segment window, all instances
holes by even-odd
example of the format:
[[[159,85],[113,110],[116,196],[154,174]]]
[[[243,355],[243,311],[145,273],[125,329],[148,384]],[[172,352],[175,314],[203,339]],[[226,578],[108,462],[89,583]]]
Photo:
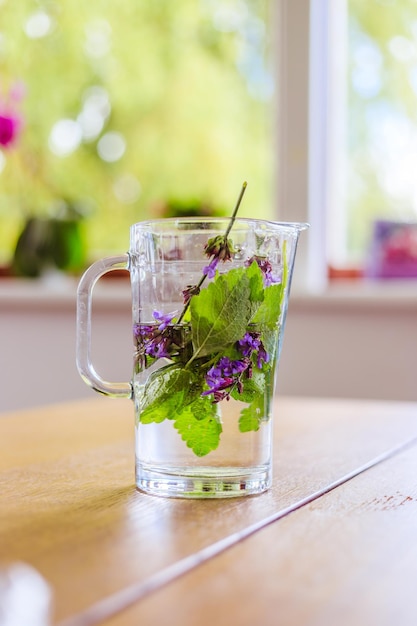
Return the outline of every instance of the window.
[[[49,214],[65,199],[87,213],[85,222],[90,257],[126,249],[128,226],[137,220],[186,210],[228,211],[243,180],[250,180],[241,214],[312,222],[297,263],[309,284],[323,284],[329,268],[362,268],[366,260],[375,219],[417,220],[417,191],[414,172],[417,155],[417,0],[187,0],[169,1],[121,0],[117,3],[74,0],[36,5],[30,0],[1,0],[0,5],[0,105],[4,107],[6,96],[22,80],[26,93],[18,104],[24,123],[13,149],[0,148],[0,263],[8,260],[25,214]]]
[[[349,141],[347,149],[348,159],[347,199],[348,227],[346,234],[346,256],[354,260],[361,257],[369,239],[370,222],[379,218],[417,221],[417,180],[416,175],[417,153],[417,2],[408,0],[393,2],[382,1],[364,2],[349,0],[348,47],[348,69],[349,73],[348,114]]]
[[[250,181],[241,214],[273,217],[272,183],[274,152],[272,121],[273,81],[268,27],[270,4],[267,0],[157,0],[121,0],[117,2],[73,0],[39,3],[28,0],[1,0],[0,5],[0,114],[11,110],[23,121],[14,145],[0,147],[0,262],[8,261],[24,217],[59,211],[64,201],[84,212],[90,256],[124,251],[128,244],[128,228],[131,223],[173,211],[188,211],[208,205],[211,211],[229,213],[244,179]]]
[[[320,289],[326,283],[330,266],[332,275],[360,275],[369,260],[375,220],[385,219],[417,222],[415,163],[417,159],[417,100],[416,96],[417,40],[417,2],[411,0],[281,0],[279,21],[280,99],[279,184],[278,188],[280,216],[285,219],[304,219],[311,222],[306,253],[299,260],[303,282]],[[408,235],[414,250],[414,274],[417,267],[415,235],[409,230]]]
[[[417,3],[413,0],[336,0],[325,4],[328,33],[328,43],[326,67],[328,72],[326,104],[328,185],[327,198],[327,247],[329,263],[337,268],[367,266],[376,221],[417,222],[417,179],[415,174],[417,159]]]

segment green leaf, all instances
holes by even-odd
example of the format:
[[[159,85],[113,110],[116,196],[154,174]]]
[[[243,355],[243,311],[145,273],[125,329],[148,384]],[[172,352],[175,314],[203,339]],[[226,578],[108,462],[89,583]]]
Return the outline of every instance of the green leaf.
[[[265,390],[265,374],[261,371],[253,367],[252,378],[247,378],[243,377],[242,381],[243,385],[243,389],[241,393],[238,392],[237,388],[234,388],[231,395],[234,399],[240,401],[250,403],[255,399],[258,394],[263,394]]]
[[[262,340],[264,347],[268,354],[270,358],[268,365],[272,366],[274,364],[276,357],[276,352],[278,345],[280,331],[280,327],[276,327],[271,329],[265,329],[262,335]]]
[[[277,326],[281,310],[281,301],[283,286],[283,284],[274,284],[265,288],[263,302],[257,310],[252,320],[252,322],[271,329]]]
[[[197,296],[193,297],[190,307],[194,355],[202,356],[223,350],[228,346],[244,336],[249,321],[259,307],[261,295],[259,284],[260,276],[251,268],[242,268],[231,270],[225,274],[217,275],[216,279]]]
[[[264,296],[265,290],[263,280],[263,274],[256,261],[253,261],[251,265],[246,269],[246,273],[249,279],[250,285],[250,296],[251,302],[257,303],[254,314],[259,307],[259,304],[264,300]]]
[[[264,394],[259,394],[248,407],[242,409],[239,420],[239,428],[240,432],[258,431],[260,427],[261,422],[266,420],[268,417],[265,410],[265,398]]]
[[[172,364],[153,372],[150,376],[145,386],[143,394],[139,399],[139,418],[142,423],[161,422],[166,419],[174,419],[178,408],[188,403],[192,400],[192,395],[196,393],[194,376],[191,372],[176,364]]]
[[[220,435],[222,431],[222,427],[217,417],[217,405],[213,404],[209,398],[199,398],[187,406],[176,416],[174,423],[175,427],[188,447],[199,457],[204,456],[218,447],[220,440]]]

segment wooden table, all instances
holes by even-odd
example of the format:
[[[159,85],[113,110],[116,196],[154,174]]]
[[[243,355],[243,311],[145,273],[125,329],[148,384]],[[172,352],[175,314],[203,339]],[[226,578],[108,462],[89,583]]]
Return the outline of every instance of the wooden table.
[[[52,586],[55,602],[53,623],[62,626],[137,626],[141,625],[200,626],[277,626],[406,626],[417,625],[417,404],[277,398],[276,402],[274,484],[269,493],[241,499],[196,501],[158,498],[139,493],[134,486],[133,410],[129,401],[116,401],[94,396],[91,400],[58,405],[0,416],[0,562],[23,561],[35,567]]]

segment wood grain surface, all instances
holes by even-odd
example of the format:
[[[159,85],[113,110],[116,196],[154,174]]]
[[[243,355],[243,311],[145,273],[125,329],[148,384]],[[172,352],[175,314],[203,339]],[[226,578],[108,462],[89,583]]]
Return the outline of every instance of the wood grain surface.
[[[54,592],[56,621],[76,615],[112,594],[134,584],[144,584],[153,576],[184,559],[273,515],[319,491],[364,464],[415,437],[417,433],[416,404],[355,401],[277,399],[275,410],[275,477],[272,490],[260,496],[225,501],[215,500],[197,501],[156,498],[137,492],[134,485],[133,409],[129,401],[113,401],[95,396],[89,400],[0,416],[0,562],[20,560],[32,564],[50,583]],[[251,545],[254,539],[291,523],[299,510],[239,545]],[[117,624],[136,625],[140,621],[128,611],[119,615]],[[152,598],[156,599],[161,591],[139,603],[145,610]],[[233,549],[214,559],[213,564],[231,553]],[[398,479],[396,489],[405,489]],[[297,549],[297,560],[303,554]],[[207,564],[194,571],[203,571]]]
[[[114,626],[168,624],[172,626],[233,626],[260,626],[415,626],[417,622],[416,585],[417,575],[417,448],[414,447],[365,473],[236,545],[109,620],[102,622],[102,626]]]

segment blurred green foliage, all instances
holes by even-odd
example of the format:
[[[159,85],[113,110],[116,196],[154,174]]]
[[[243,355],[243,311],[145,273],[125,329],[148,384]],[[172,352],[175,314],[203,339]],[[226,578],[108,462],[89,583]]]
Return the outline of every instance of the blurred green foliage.
[[[349,13],[348,50],[348,114],[347,123],[349,142],[347,148],[348,179],[347,184],[347,217],[346,250],[351,260],[361,262],[369,242],[373,220],[380,218],[399,220],[417,220],[417,178],[415,174],[417,155],[417,6],[416,0],[348,0]]]
[[[197,201],[229,214],[244,179],[250,182],[241,215],[272,217],[273,144],[272,137],[272,80],[268,62],[268,0],[119,0],[113,3],[108,0],[41,0],[1,0],[0,5],[0,97],[18,80],[23,81],[26,93],[21,105],[25,125],[15,147],[2,153],[0,180],[0,261],[9,259],[27,216],[48,216],[60,199],[83,206],[86,215],[85,228],[90,258],[106,253],[125,251],[128,246],[128,225],[157,214],[161,206],[192,205]],[[81,116],[93,94],[99,94],[103,128],[86,131],[77,144],[77,136],[82,126]],[[64,139],[73,146],[59,156],[50,147],[55,124],[61,120],[72,120]],[[100,140],[114,132],[123,149],[120,158],[108,160],[100,156]]]

